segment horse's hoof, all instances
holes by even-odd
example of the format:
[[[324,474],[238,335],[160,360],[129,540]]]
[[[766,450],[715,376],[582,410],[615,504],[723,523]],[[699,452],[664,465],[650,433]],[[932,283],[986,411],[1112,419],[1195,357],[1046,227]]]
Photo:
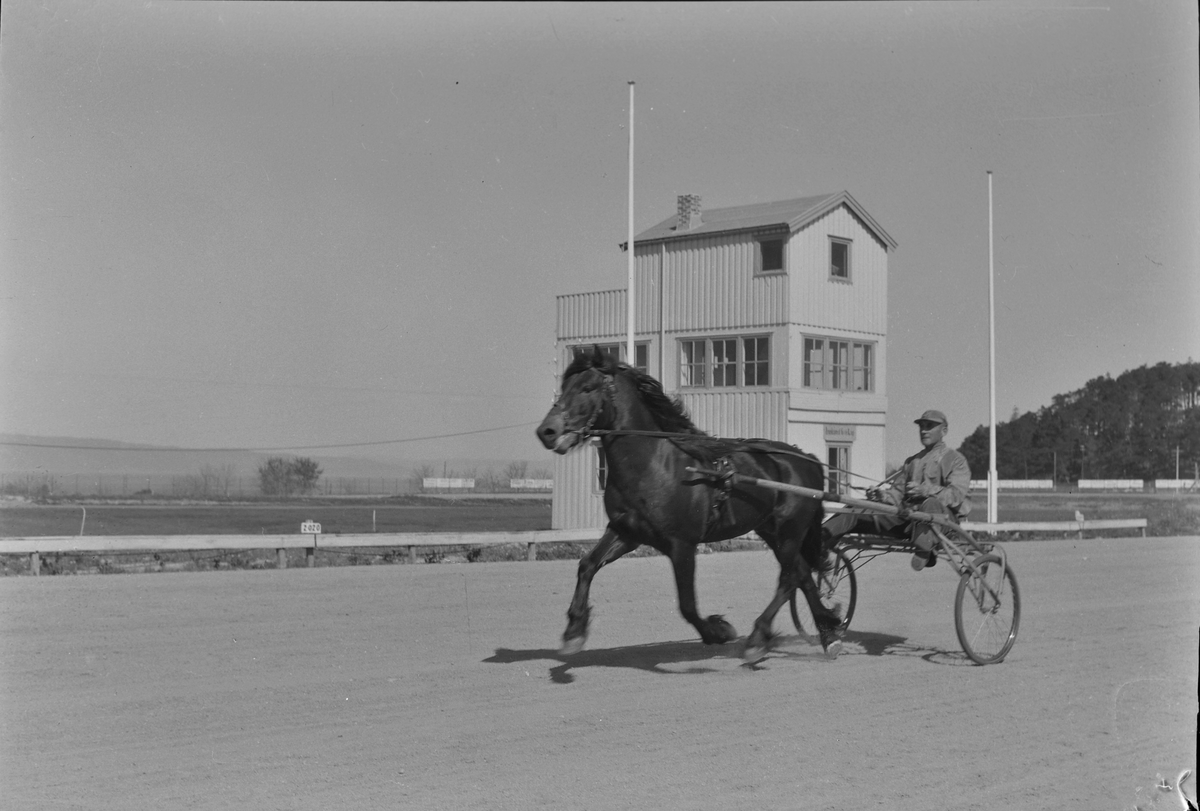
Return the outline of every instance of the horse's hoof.
[[[824,650],[825,656],[831,660],[835,660],[842,651],[842,641],[836,639],[824,646]]]
[[[734,627],[720,615],[712,615],[707,618],[708,629],[709,633],[703,637],[704,644],[724,644],[738,638],[738,635]]]
[[[742,656],[743,660],[748,664],[755,664],[766,658],[769,648],[765,646],[759,646],[747,646],[744,650]]]
[[[574,655],[580,652],[584,647],[586,641],[586,637],[576,637],[571,639],[564,639],[562,646],[560,648],[560,654],[566,656]]]

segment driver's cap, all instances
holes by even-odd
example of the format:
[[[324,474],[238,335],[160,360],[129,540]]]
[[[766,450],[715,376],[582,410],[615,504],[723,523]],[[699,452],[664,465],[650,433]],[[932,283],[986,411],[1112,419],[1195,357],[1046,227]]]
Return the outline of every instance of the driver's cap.
[[[917,419],[913,422],[918,424],[925,422],[937,423],[948,426],[947,418],[943,412],[936,410],[927,410]]]

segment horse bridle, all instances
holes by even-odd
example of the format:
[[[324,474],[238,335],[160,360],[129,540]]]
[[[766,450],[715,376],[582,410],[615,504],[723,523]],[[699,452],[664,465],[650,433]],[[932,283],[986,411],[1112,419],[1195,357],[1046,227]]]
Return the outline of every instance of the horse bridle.
[[[606,406],[610,404],[616,393],[616,388],[614,376],[594,369],[602,378],[602,386],[605,397],[601,402],[599,407],[592,412],[583,426],[579,428],[572,428],[566,425],[565,418],[563,429],[565,433],[575,433],[582,438],[587,438],[604,434],[609,432],[603,429],[597,431],[594,427],[604,411]],[[562,409],[562,400],[566,395],[565,391],[555,400],[554,407]]]

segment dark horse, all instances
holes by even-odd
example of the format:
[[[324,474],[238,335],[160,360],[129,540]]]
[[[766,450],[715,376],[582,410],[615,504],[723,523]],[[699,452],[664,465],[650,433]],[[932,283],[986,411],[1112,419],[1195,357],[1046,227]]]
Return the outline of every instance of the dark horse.
[[[770,628],[777,611],[801,590],[808,602],[827,655],[835,657],[839,650],[840,617],[820,602],[812,570],[823,562],[821,539],[822,503],[815,499],[734,483],[728,474],[732,472],[822,490],[823,478],[820,461],[785,443],[766,440],[726,440],[707,435],[694,426],[677,400],[668,397],[655,379],[596,351],[576,357],[563,375],[561,394],[535,432],[544,446],[562,455],[592,436],[600,436],[607,467],[604,501],[609,523],[597,545],[580,560],[576,587],[561,648],[565,655],[581,651],[588,633],[590,584],[598,570],[645,543],[669,558],[674,568],[680,611],[706,644],[721,644],[737,639],[736,630],[718,614],[703,619],[697,611],[694,583],[696,545],[756,532],[771,547],[781,566],[777,590],[746,642],[744,657],[752,662],[762,657],[774,636]],[[725,476],[704,476],[686,470],[689,466],[720,470]]]

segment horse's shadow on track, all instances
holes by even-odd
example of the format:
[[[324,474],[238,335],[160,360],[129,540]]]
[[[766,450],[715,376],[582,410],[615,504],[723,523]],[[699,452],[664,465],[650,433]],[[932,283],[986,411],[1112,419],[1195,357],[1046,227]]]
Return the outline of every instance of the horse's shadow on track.
[[[555,683],[570,684],[575,680],[571,670],[596,667],[636,669],[663,675],[686,675],[718,672],[740,666],[756,670],[763,662],[749,663],[740,659],[744,638],[722,646],[705,645],[698,640],[677,641],[581,651],[567,656],[554,649],[538,649],[518,650],[499,648],[483,662],[505,664],[539,661],[556,661],[560,663],[550,668],[550,677]],[[935,664],[970,664],[962,654],[909,645],[907,638],[889,634],[847,631],[843,640],[846,646],[843,656],[863,655],[874,656],[917,656]],[[779,636],[765,661],[781,658],[827,661],[815,641],[794,635]]]
[[[493,656],[483,662],[507,664],[549,660],[561,663],[549,669],[551,678],[555,683],[568,684],[575,680],[570,670],[595,667],[611,667],[635,669],[661,674],[670,674],[714,672],[722,668],[717,666],[718,660],[728,662],[741,650],[735,643],[723,646],[710,646],[696,641],[678,641],[599,649],[587,649],[575,654],[565,655],[554,649],[517,650],[498,648]],[[677,665],[692,665],[680,670]]]

